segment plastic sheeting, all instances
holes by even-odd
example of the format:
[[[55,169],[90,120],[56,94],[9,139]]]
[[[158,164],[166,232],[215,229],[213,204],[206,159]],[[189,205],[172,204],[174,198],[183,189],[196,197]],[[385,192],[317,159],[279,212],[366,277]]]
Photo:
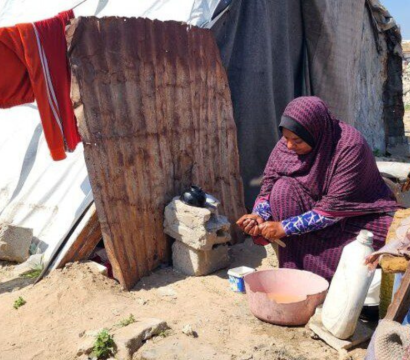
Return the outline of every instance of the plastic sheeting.
[[[82,144],[65,161],[55,162],[51,159],[39,119],[37,106],[33,104],[28,104],[9,109],[0,111],[0,162],[1,166],[0,185],[0,224],[8,224],[33,229],[33,243],[41,252],[45,251],[45,259],[47,260],[58,244],[64,238],[92,200],[92,195],[84,160]]]
[[[281,136],[278,126],[282,114],[287,104],[294,98],[302,94],[303,82],[303,35],[301,5],[300,0],[260,0],[256,1],[238,0],[232,3],[230,10],[223,14],[211,29],[216,37],[223,63],[227,70],[234,109],[234,117],[237,125],[242,177],[244,183],[246,205],[250,210],[259,191],[259,180],[273,147]]]

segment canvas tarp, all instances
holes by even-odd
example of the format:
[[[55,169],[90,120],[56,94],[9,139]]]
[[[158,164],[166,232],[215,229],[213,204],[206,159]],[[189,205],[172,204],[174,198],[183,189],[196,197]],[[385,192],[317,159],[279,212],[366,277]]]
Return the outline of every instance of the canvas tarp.
[[[0,162],[1,166],[0,179],[0,224],[6,224],[33,229],[33,251],[45,252],[45,260],[49,259],[54,250],[62,239],[69,233],[72,227],[92,200],[91,189],[83,157],[82,145],[64,161],[55,162],[51,159],[39,119],[38,110],[36,104],[28,104],[9,109],[0,111]]]
[[[238,131],[238,141],[240,153],[241,169],[244,184],[246,205],[250,208],[259,191],[259,181],[270,153],[280,136],[278,125],[285,106],[294,98],[302,94],[303,35],[301,5],[299,0],[261,0],[257,1],[235,0],[230,8],[212,27],[220,49],[223,63],[227,69],[234,110],[234,116]]]

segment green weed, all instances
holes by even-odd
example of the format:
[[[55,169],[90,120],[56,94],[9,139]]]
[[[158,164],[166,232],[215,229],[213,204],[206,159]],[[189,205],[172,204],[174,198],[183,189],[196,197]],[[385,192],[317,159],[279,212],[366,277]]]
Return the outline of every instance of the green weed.
[[[169,329],[161,331],[158,335],[160,337],[165,338],[171,335],[173,334],[171,333],[173,333],[171,329]]]
[[[39,277],[43,269],[41,268],[36,268],[34,269],[33,269],[27,273],[21,275],[21,277],[26,278],[32,279],[37,278]]]
[[[118,326],[123,327],[125,327],[135,322],[136,321],[132,313],[131,315],[130,313],[129,317],[122,320],[120,322],[118,325]]]
[[[14,303],[13,307],[17,310],[17,309],[26,304],[26,301],[20,296]]]
[[[96,338],[93,349],[92,356],[93,356],[100,360],[101,359],[106,359],[109,357],[114,355],[115,351],[115,343],[112,337],[109,333],[107,329],[103,329],[103,330],[99,332]]]

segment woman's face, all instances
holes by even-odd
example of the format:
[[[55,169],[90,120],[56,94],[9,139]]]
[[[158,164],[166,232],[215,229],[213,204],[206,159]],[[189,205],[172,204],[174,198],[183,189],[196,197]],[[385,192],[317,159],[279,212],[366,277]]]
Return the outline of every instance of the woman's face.
[[[287,147],[290,150],[294,152],[298,155],[304,155],[309,153],[312,151],[312,147],[305,142],[299,137],[295,134],[289,130],[285,128],[282,128],[282,133],[286,141]]]

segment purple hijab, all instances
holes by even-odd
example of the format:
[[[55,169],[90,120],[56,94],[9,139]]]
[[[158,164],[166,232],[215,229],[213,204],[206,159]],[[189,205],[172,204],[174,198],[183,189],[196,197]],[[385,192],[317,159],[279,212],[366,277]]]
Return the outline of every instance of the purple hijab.
[[[301,97],[290,102],[284,111],[284,115],[293,119],[301,125],[311,134],[315,141],[315,145],[310,153],[306,155],[298,155],[287,149],[286,142],[284,138],[279,141],[272,152],[265,169],[263,185],[259,196],[265,196],[270,193],[275,182],[282,177],[290,177],[297,181],[303,189],[315,202],[314,210],[329,216],[337,216],[348,217],[367,214],[383,213],[398,210],[398,205],[392,193],[384,182],[379,172],[372,152],[366,141],[358,130],[349,125],[334,118],[323,101],[317,97]]]

